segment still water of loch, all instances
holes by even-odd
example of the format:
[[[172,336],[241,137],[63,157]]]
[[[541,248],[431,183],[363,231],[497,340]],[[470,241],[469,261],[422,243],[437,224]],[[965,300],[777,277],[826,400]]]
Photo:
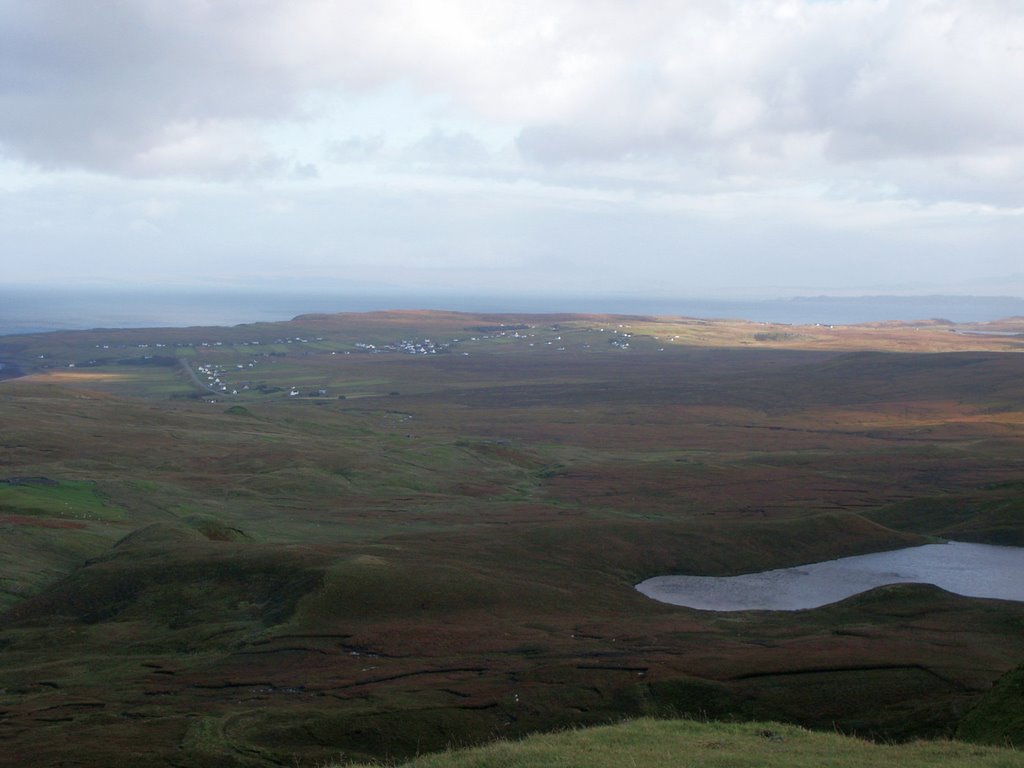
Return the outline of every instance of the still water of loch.
[[[949,542],[852,557],[787,568],[729,577],[677,576],[654,577],[637,585],[638,591],[655,600],[697,609],[719,611],[761,610],[800,610],[823,606],[880,586],[899,583],[927,583],[959,595],[1024,601],[1024,548],[955,542]]]

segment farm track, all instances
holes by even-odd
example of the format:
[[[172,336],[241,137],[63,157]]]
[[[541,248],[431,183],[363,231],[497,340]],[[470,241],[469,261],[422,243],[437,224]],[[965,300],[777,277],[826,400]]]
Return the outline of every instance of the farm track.
[[[179,365],[186,375],[189,380],[196,388],[205,393],[211,392],[215,392],[213,387],[201,381],[189,362],[184,358],[179,358]]]

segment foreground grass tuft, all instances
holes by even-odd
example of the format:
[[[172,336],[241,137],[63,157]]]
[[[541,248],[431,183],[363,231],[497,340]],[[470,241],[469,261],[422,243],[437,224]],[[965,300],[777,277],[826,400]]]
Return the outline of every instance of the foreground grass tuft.
[[[994,687],[981,701],[961,722],[957,730],[957,737],[979,743],[998,744],[1012,746],[1019,748],[1024,746],[1024,664],[1003,676]]]
[[[1024,753],[1005,748],[985,747],[951,741],[923,741],[900,745],[882,745],[834,733],[813,732],[796,726],[773,723],[702,723],[693,721],[641,719],[616,725],[581,729],[529,737],[521,741],[500,741],[478,748],[452,751],[421,757],[400,765],[410,768],[624,768],[635,766],[646,768],[758,768],[872,768],[883,765],[917,768],[955,765],[964,768],[1007,768],[1024,766]],[[344,768],[359,768],[354,763]]]

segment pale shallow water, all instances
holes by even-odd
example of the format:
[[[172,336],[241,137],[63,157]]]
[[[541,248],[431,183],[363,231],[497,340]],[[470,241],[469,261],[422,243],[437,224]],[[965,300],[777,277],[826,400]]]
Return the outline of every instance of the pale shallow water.
[[[1024,548],[956,542],[928,545],[731,577],[667,576],[654,577],[638,584],[637,590],[654,600],[697,609],[719,611],[760,610],[802,610],[827,605],[880,586],[899,583],[927,583],[960,595],[1020,601],[1024,602]]]

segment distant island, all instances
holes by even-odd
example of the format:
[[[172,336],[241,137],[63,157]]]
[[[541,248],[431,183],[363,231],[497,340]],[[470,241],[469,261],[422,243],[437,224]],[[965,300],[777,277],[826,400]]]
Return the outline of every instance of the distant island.
[[[300,314],[405,309],[459,310],[467,312],[546,313],[556,312],[631,314],[698,317],[796,324],[850,324],[896,320],[948,319],[952,322],[983,322],[1005,317],[1024,316],[1024,298],[1005,296],[807,296],[767,299],[711,299],[698,297],[576,296],[516,296],[409,294],[278,293],[265,291],[161,291],[152,289],[106,290],[15,288],[0,288],[0,335],[61,330],[81,330],[100,327],[168,327],[192,325],[230,325],[287,320]]]

